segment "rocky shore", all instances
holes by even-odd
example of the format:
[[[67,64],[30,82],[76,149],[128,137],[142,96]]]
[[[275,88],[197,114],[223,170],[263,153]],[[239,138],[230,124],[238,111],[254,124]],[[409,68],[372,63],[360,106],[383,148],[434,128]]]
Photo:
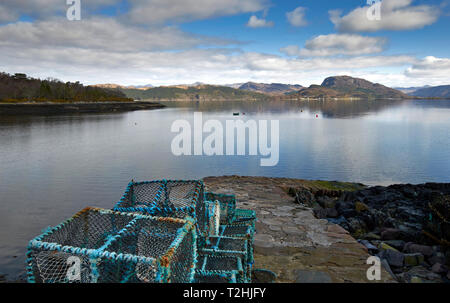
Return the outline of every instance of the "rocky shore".
[[[158,109],[163,108],[166,106],[161,104],[152,102],[78,102],[74,103],[22,103],[16,104],[0,103],[0,115],[45,115],[62,114],[85,113],[102,113],[119,112],[141,110]]]
[[[290,188],[289,192],[299,204],[313,208],[316,218],[325,219],[342,227],[368,249],[369,253],[380,258],[385,269],[399,282],[450,282],[450,184],[434,184],[430,183],[421,185],[395,185],[387,187],[378,186],[355,191],[323,190],[313,190],[304,187]]]

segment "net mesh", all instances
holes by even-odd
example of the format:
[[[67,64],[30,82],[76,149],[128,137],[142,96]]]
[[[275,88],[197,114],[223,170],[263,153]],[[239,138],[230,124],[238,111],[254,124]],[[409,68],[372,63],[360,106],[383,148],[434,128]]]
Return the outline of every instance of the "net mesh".
[[[232,195],[218,194],[210,192],[206,192],[205,195],[205,200],[208,201],[218,201],[220,204],[220,224],[224,225],[225,224],[229,224],[232,222],[234,215],[236,207],[236,201],[235,196]]]
[[[157,282],[191,282],[193,278],[194,268],[196,257],[196,235],[193,221],[186,220],[150,217],[134,214],[126,214],[97,209],[86,209],[60,225],[48,231],[30,242],[27,257],[28,266],[27,268],[29,282],[58,283],[79,282],[83,283],[96,282],[142,282],[146,283]]]
[[[198,268],[196,272],[196,276],[195,281],[201,283],[239,283],[244,282],[243,274],[243,270],[240,258],[235,257],[221,256],[203,255],[198,257]]]
[[[155,216],[182,218],[190,217],[195,218],[199,235],[204,235],[207,231],[207,225],[206,210],[204,200],[204,195],[203,184],[201,181],[165,180],[160,181],[142,182],[131,182],[128,186],[125,193],[122,198],[116,205],[114,210],[122,212],[134,212],[148,214]]]

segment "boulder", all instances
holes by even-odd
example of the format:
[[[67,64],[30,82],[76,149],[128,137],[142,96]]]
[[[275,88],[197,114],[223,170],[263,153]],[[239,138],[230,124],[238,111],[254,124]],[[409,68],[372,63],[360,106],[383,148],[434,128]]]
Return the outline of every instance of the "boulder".
[[[391,250],[399,252],[398,251],[398,250],[392,247],[384,242],[381,242],[378,247],[381,250]]]
[[[420,253],[427,257],[432,256],[433,254],[433,249],[431,246],[421,245],[409,242],[405,244],[404,251],[408,253]]]
[[[397,251],[393,250],[386,250],[382,251],[380,256],[388,262],[390,266],[399,267],[403,267],[404,263],[404,255],[401,253]]]
[[[386,228],[381,234],[381,238],[384,240],[394,240],[398,239],[401,235],[401,231],[397,229],[390,228]]]
[[[402,251],[405,245],[405,242],[402,240],[388,240],[390,241],[385,241],[383,242],[387,244],[392,247],[400,251]]]
[[[447,264],[446,263],[445,255],[439,252],[436,252],[432,257],[428,258],[428,262],[433,265],[437,263],[443,264]]]
[[[444,265],[439,263],[437,263],[433,265],[431,270],[435,273],[440,274],[446,274],[448,272],[448,268]]]
[[[425,280],[441,283],[442,281],[441,276],[428,270],[424,267],[422,266],[417,266],[412,268],[406,273],[405,274],[405,280],[410,281],[412,277],[418,277]]]
[[[326,215],[329,218],[338,218],[339,216],[339,214],[335,208],[327,208],[325,209]]]
[[[369,240],[380,240],[381,238],[380,236],[372,232],[370,233],[368,233],[363,236],[362,239]]]
[[[367,240],[360,240],[357,242],[359,242],[366,247],[369,251],[374,252],[378,252],[378,248],[371,243]]]
[[[369,210],[369,207],[365,204],[361,202],[359,202],[359,201],[355,203],[355,208],[356,212],[360,213],[365,212]]]
[[[413,253],[415,254],[405,254],[404,257],[404,264],[408,266],[416,266],[422,264],[424,261],[424,257],[422,254],[418,253]]]

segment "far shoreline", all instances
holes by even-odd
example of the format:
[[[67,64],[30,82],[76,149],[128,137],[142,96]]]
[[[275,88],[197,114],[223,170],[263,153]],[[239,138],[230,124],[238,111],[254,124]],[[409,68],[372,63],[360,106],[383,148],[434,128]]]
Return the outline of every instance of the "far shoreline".
[[[0,103],[0,115],[4,116],[25,115],[42,115],[65,114],[88,113],[104,113],[121,112],[143,110],[163,109],[167,106],[156,102],[141,101],[131,102],[122,102],[112,101],[110,102],[76,102],[58,103],[52,102],[20,103]]]

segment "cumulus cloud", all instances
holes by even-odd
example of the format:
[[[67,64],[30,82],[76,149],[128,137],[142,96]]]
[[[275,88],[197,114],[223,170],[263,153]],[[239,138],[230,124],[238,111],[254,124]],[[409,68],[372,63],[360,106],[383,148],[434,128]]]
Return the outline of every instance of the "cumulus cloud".
[[[418,62],[406,70],[405,73],[408,77],[412,77],[416,78],[420,77],[439,78],[445,79],[448,83],[446,84],[450,84],[450,78],[449,80],[450,70],[450,58],[439,58],[432,56],[428,56]]]
[[[50,46],[54,47],[73,48],[108,50],[112,49],[116,52],[123,52],[165,50],[173,50],[190,48],[202,45],[224,45],[230,42],[214,38],[185,33],[174,27],[165,27],[149,29],[122,24],[113,19],[105,18],[84,19],[79,22],[69,22],[63,18],[52,18],[46,21],[37,21],[33,23],[23,22],[19,22],[6,25],[0,27],[0,46],[10,46],[20,48],[30,48],[37,49]]]
[[[290,12],[286,13],[286,17],[287,17],[289,23],[293,26],[297,27],[301,27],[307,25],[306,17],[305,16],[306,12],[306,8],[302,7],[297,7],[296,9]]]
[[[316,57],[323,57],[339,55],[364,55],[378,53],[382,52],[386,43],[386,39],[377,37],[370,37],[353,34],[331,34],[329,35],[320,35],[306,42],[305,46],[302,50],[297,46],[289,46],[281,49],[280,51],[290,56]]]
[[[357,8],[346,15],[341,16],[341,11],[337,10],[330,11],[330,18],[339,32],[374,32],[384,30],[392,30],[394,31],[419,29],[432,24],[438,20],[440,13],[439,7],[428,5],[412,5],[413,0],[383,0],[381,4],[380,20],[372,20],[367,17],[369,6],[361,7]]]
[[[254,15],[252,16],[251,16],[247,24],[248,27],[256,28],[269,27],[273,27],[274,25],[275,24],[271,21],[267,21],[266,19],[262,18],[261,19]]]
[[[261,11],[267,8],[269,0],[229,0],[225,1],[221,0],[136,0],[128,0],[131,5],[131,9],[126,17],[132,22],[143,24],[154,24],[163,23],[167,21],[174,21],[179,22],[205,19],[222,16],[226,16],[244,13],[249,13]]]

